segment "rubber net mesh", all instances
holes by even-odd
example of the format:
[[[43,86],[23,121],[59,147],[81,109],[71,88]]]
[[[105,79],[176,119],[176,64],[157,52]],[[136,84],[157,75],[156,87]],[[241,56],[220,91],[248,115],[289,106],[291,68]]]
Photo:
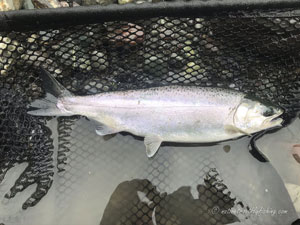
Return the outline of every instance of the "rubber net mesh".
[[[28,165],[6,194],[4,199],[11,199],[31,185],[36,184],[33,194],[22,202],[23,210],[33,206],[38,207],[41,199],[46,198],[48,191],[54,188],[52,180],[58,179],[56,187],[57,193],[63,193],[56,204],[57,209],[64,202],[71,202],[69,197],[76,183],[83,181],[78,178],[87,176],[85,168],[93,162],[101,166],[102,185],[114,192],[105,195],[105,205],[97,224],[154,224],[228,224],[241,220],[248,224],[261,224],[257,219],[253,219],[245,214],[237,216],[231,214],[209,213],[216,205],[221,209],[230,209],[236,205],[247,211],[248,203],[242,203],[238,197],[219,180],[225,177],[220,176],[213,159],[215,152],[197,153],[193,151],[185,152],[175,151],[160,151],[153,161],[146,159],[142,140],[132,141],[130,135],[118,135],[107,141],[95,135],[87,120],[77,117],[58,119],[55,131],[51,131],[47,124],[47,118],[29,116],[26,112],[29,103],[45,94],[39,75],[40,66],[44,68],[55,76],[60,83],[73,93],[79,95],[89,95],[109,91],[133,89],[176,84],[181,85],[214,86],[238,90],[275,103],[285,108],[287,117],[292,119],[299,108],[300,44],[300,17],[240,17],[234,18],[224,14],[210,17],[194,18],[170,18],[164,17],[131,21],[116,21],[40,31],[22,32],[0,32],[0,184],[9,169],[25,161]],[[172,176],[177,176],[178,180],[190,177],[186,185],[173,191]],[[196,197],[192,197],[190,189],[192,185],[196,186]],[[57,132],[57,145],[54,149],[53,132]],[[176,170],[175,165],[189,164],[189,166]],[[234,176],[233,165],[229,165],[229,175]],[[272,217],[272,224],[285,224]],[[249,195],[255,196],[255,192],[250,190]],[[124,182],[119,182],[119,177],[124,177]],[[1,218],[5,223],[11,218]],[[138,176],[129,175],[133,170]],[[229,147],[224,147],[225,151],[230,151]],[[145,195],[143,202],[140,195]],[[141,149],[135,155],[136,149]]]

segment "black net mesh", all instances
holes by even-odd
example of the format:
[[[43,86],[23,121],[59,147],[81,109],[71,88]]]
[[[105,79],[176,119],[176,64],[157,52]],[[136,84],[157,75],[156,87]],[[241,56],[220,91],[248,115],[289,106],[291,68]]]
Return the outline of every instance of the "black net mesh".
[[[286,109],[286,120],[293,118],[299,109],[300,37],[300,17],[244,17],[234,18],[223,15],[199,18],[174,18],[164,17],[132,21],[116,21],[50,30],[25,32],[0,32],[0,182],[11,167],[18,163],[25,162],[30,163],[6,196],[10,199],[33,183],[37,184],[36,192],[22,205],[24,209],[39,202],[51,187],[55,167],[62,174],[69,173],[67,169],[73,166],[70,162],[81,163],[85,160],[93,160],[93,155],[83,152],[70,159],[70,147],[74,153],[84,145],[80,140],[84,139],[81,132],[70,135],[78,118],[59,118],[58,123],[58,152],[53,161],[53,147],[51,133],[44,118],[34,117],[26,114],[26,105],[45,94],[38,74],[41,66],[52,74],[69,90],[75,94],[86,95],[109,91],[134,89],[174,84],[223,87],[238,90],[275,103]],[[152,215],[155,210],[157,224],[228,224],[239,220],[233,215],[208,214],[209,209],[216,204],[222,209],[229,209],[240,201],[228,194],[227,186],[217,187],[215,176],[209,175],[214,165],[209,157],[198,162],[204,166],[198,173],[205,177],[205,185],[199,185],[200,180],[195,181],[200,199],[195,200],[190,196],[189,187],[184,187],[168,194],[158,191],[152,182],[161,184],[160,189],[168,190],[168,169],[170,160],[178,162],[186,158],[180,157],[170,159],[158,154],[163,159],[152,164],[149,168],[147,180],[135,180],[119,185],[111,198],[124,199],[116,205],[107,205],[101,224],[153,224]],[[132,195],[133,191],[145,192],[152,203],[142,203]],[[66,191],[72,184],[72,173],[69,179],[61,178],[62,191]],[[119,162],[123,160],[116,154],[110,157],[104,154],[102,162],[112,161]],[[111,211],[118,212],[118,216],[110,216]],[[119,171],[107,171],[112,174]],[[122,143],[115,148],[122,148]],[[119,197],[126,194],[127,198]],[[257,224],[253,221],[248,224]]]

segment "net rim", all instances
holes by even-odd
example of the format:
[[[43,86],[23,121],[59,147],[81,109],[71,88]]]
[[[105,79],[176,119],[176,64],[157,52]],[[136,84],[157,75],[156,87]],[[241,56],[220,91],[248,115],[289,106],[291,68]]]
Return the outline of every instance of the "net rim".
[[[15,11],[0,12],[0,31],[25,31],[60,28],[75,25],[80,25],[112,21],[130,20],[145,19],[163,16],[170,17],[192,17],[211,16],[220,13],[224,13],[230,16],[230,12],[235,13],[232,17],[249,17],[268,16],[266,17],[282,16],[287,17],[300,16],[300,1],[296,0],[249,0],[245,1],[237,0],[228,0],[224,1],[216,0],[194,0],[187,2],[166,2],[135,4],[118,5],[116,4],[104,6],[99,5],[89,6],[83,6],[66,8],[23,10]]]

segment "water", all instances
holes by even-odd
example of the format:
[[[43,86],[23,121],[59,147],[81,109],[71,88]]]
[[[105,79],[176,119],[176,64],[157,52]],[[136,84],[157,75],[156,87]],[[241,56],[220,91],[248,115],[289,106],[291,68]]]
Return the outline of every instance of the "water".
[[[261,139],[257,143],[259,148],[267,157],[282,179],[291,197],[295,207],[298,213],[300,219],[300,165],[297,161],[293,156],[293,145],[300,143],[300,120],[296,119],[293,124],[273,134],[266,135]]]
[[[225,220],[227,224],[248,224],[281,225],[290,224],[297,219],[297,209],[299,215],[299,203],[296,199],[296,195],[299,191],[299,165],[288,152],[292,143],[298,143],[299,139],[296,135],[300,128],[299,120],[276,133],[267,135],[258,141],[258,146],[271,161],[266,163],[259,162],[249,154],[248,149],[249,138],[244,138],[211,146],[162,146],[157,155],[152,159],[147,159],[143,142],[130,135],[119,134],[107,140],[102,137],[96,135],[93,127],[90,122],[85,119],[80,119],[72,126],[70,151],[67,155],[67,161],[64,172],[55,171],[53,184],[47,195],[34,207],[25,210],[21,209],[22,203],[34,192],[35,184],[13,198],[8,200],[3,197],[25,168],[26,164],[17,165],[9,171],[0,187],[0,218],[6,225],[15,224],[29,225],[40,224],[72,224],[76,225],[113,224],[118,224],[136,217],[132,225],[142,221],[152,224],[166,224],[168,220],[173,224],[190,224],[189,219],[196,218],[198,222],[205,221],[209,224],[214,224],[212,219],[210,223],[206,216]],[[55,148],[54,160],[58,149],[57,119],[49,121],[49,126],[52,130]]]

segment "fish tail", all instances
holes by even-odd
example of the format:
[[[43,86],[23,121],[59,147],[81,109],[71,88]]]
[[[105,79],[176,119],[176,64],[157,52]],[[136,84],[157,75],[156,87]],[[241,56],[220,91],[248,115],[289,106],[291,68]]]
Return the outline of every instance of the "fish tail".
[[[62,85],[47,71],[43,68],[40,68],[40,72],[39,74],[42,81],[43,87],[46,92],[51,94],[57,98],[62,97],[70,97],[74,95],[70,92]]]
[[[59,102],[61,98],[74,96],[65,88],[48,72],[45,69],[41,68],[40,76],[42,80],[43,86],[46,92],[46,97],[42,99],[38,99],[32,102],[29,106],[30,110],[26,113],[33,115],[40,116],[67,116],[71,114],[65,111],[66,110],[61,110],[58,106],[58,102]],[[34,108],[33,110],[30,109]]]
[[[34,109],[27,112],[28,114],[38,116],[55,116],[62,115],[62,111],[57,107],[58,98],[57,98],[51,94],[47,93],[45,98],[36,100],[32,102],[29,106],[30,108],[34,108]]]

